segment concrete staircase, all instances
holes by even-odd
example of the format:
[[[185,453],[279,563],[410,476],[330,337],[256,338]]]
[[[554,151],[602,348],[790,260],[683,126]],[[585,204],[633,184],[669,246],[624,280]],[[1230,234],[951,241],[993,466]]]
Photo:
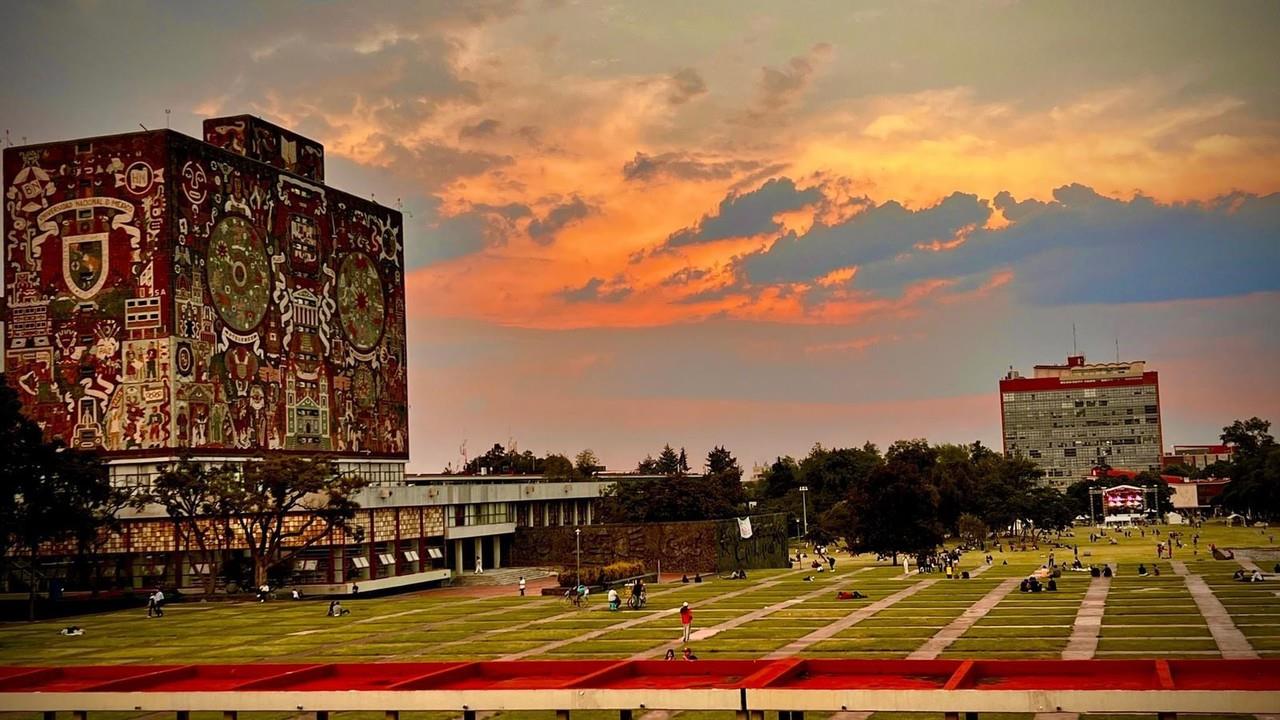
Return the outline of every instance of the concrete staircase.
[[[515,586],[522,575],[528,581],[551,576],[556,574],[546,568],[518,567],[512,568],[486,569],[483,574],[466,573],[453,575],[451,585],[456,586]]]

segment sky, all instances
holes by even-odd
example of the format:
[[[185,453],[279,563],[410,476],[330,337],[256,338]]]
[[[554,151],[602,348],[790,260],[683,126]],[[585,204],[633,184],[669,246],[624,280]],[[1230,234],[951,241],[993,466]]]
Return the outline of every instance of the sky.
[[[0,125],[15,145],[165,126],[198,136],[203,118],[251,112],[324,143],[329,184],[405,210],[412,471],[438,471],[498,442],[540,454],[593,448],[611,470],[626,470],[667,442],[700,460],[713,445],[726,445],[746,466],[811,449],[910,438],[1000,445],[997,381],[1007,369],[1061,361],[1076,348],[1093,360],[1144,360],[1160,374],[1165,445],[1211,442],[1231,420],[1256,415],[1280,421],[1280,56],[1280,5],[1273,2],[664,2],[516,1],[340,3],[6,2],[0,19]]]

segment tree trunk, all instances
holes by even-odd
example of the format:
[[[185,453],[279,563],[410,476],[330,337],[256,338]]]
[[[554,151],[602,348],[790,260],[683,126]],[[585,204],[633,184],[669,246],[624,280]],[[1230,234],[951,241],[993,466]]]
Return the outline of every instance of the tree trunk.
[[[29,575],[29,592],[28,615],[29,622],[36,620],[36,595],[37,591],[36,580],[37,548],[32,546],[30,558]]]
[[[269,566],[267,554],[259,554],[255,553],[253,558],[254,566],[254,590],[266,583],[267,579]]]

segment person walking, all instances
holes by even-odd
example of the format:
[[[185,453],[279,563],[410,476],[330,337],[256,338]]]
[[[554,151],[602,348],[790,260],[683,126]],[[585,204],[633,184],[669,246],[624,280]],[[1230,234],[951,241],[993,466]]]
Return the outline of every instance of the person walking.
[[[475,561],[475,574],[483,574],[482,557],[481,555],[477,554]]]
[[[524,597],[526,593],[526,581],[524,576],[520,576],[518,582],[519,596]]]
[[[687,644],[690,640],[691,632],[691,626],[693,618],[693,614],[688,602],[683,602],[680,611],[680,618],[682,626],[682,634],[683,642]]]

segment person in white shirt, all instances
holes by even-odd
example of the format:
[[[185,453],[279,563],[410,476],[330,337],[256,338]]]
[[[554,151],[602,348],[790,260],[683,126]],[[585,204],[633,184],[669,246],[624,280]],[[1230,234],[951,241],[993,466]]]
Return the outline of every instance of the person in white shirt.
[[[610,588],[607,594],[609,609],[614,611],[618,610],[620,605],[618,592],[614,588]]]
[[[526,593],[526,582],[525,577],[521,576],[518,582],[519,595],[523,597]]]

